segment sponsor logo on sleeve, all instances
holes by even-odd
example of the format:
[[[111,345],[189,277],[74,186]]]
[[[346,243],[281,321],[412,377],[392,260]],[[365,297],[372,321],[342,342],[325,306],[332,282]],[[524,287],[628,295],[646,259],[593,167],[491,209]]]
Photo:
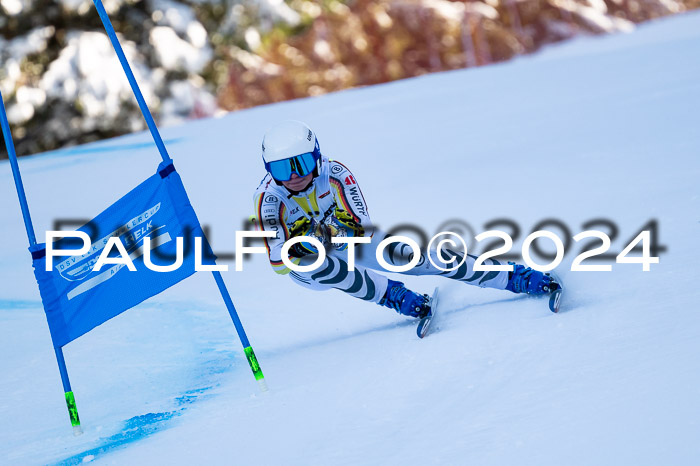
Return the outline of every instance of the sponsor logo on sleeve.
[[[356,185],[349,189],[350,198],[356,210],[363,215],[367,216],[365,205],[362,197]]]

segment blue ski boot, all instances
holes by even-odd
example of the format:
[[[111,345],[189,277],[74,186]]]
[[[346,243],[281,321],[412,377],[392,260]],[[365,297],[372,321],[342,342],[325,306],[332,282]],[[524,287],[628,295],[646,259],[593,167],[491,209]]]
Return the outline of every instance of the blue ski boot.
[[[525,293],[535,295],[549,294],[559,288],[559,285],[553,281],[549,274],[543,273],[522,265],[508,262],[515,267],[513,271],[509,273],[509,280],[506,289],[515,293]]]
[[[430,312],[429,299],[428,295],[420,295],[406,288],[402,282],[389,280],[387,290],[379,304],[395,310],[399,313],[405,315],[418,318],[423,318]]]

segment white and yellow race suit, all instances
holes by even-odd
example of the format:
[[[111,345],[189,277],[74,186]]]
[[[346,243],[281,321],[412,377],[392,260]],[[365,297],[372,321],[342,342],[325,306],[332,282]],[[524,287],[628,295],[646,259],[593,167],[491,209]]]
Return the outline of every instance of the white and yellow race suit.
[[[278,274],[287,274],[300,285],[316,290],[339,289],[355,297],[378,304],[387,290],[388,278],[376,270],[383,270],[376,258],[377,245],[387,236],[372,227],[366,202],[355,177],[346,166],[322,156],[317,176],[304,192],[291,192],[267,174],[258,187],[254,196],[254,208],[258,227],[265,231],[275,231],[276,237],[264,240],[271,266]],[[320,224],[326,225],[333,236],[362,236],[371,238],[371,243],[356,246],[354,271],[349,271],[347,263],[347,244],[329,244],[326,249],[326,259],[312,272],[299,272],[290,270],[282,261],[282,245],[290,238],[300,236],[316,236]],[[476,257],[469,255],[461,266],[451,271],[443,271],[427,261],[425,252],[421,252],[421,256],[416,266],[403,273],[413,275],[441,275],[473,285],[501,289],[505,289],[508,279],[508,272],[473,272],[473,265]],[[413,258],[413,251],[407,244],[394,243],[383,250],[383,259],[393,265],[406,265]],[[304,265],[313,262],[318,251],[311,243],[303,242],[290,247],[288,258],[292,263]],[[455,257],[460,262],[464,256],[454,251],[442,252],[443,257]],[[439,264],[435,251],[430,251],[433,262]],[[487,260],[486,264],[495,262]]]

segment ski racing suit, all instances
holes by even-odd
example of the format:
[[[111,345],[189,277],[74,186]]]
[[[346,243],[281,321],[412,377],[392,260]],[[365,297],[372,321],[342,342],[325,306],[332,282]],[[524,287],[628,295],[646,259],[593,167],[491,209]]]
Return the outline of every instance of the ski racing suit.
[[[323,155],[318,173],[306,190],[298,193],[290,191],[267,174],[255,192],[254,205],[258,229],[277,232],[276,237],[264,240],[272,268],[279,274],[289,274],[292,280],[305,287],[315,290],[339,289],[357,298],[377,303],[385,296],[389,278],[376,270],[384,270],[376,258],[377,245],[387,236],[371,226],[367,205],[354,175],[341,162],[330,160]],[[350,273],[348,266],[347,243],[326,245],[326,258],[315,270],[308,272],[291,271],[282,261],[282,246],[287,239],[299,236],[317,236],[319,224],[325,224],[334,237],[370,237],[371,243],[355,245],[355,271]],[[469,284],[505,290],[508,280],[508,271],[473,272],[473,267],[476,257],[469,254],[462,266],[450,271],[443,271],[434,266],[427,258],[423,250],[417,266],[403,273],[411,275],[440,275]],[[383,260],[392,265],[406,265],[413,256],[413,251],[407,244],[399,242],[390,244],[383,251]],[[317,257],[317,250],[311,243],[302,242],[294,245],[289,249],[289,259],[293,264],[306,265],[314,262]],[[461,253],[443,249],[442,254],[445,258],[455,257],[458,264],[463,258]],[[435,264],[442,264],[435,251],[430,251]],[[484,263],[499,264],[491,259]]]

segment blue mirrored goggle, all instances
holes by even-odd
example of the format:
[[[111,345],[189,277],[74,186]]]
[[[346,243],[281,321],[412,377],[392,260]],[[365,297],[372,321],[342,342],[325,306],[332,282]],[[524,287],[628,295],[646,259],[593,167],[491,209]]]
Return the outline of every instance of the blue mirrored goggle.
[[[300,177],[304,177],[313,172],[316,167],[316,163],[320,157],[320,152],[315,151],[298,155],[287,159],[265,163],[266,170],[270,173],[273,178],[279,181],[289,181],[294,172]]]

